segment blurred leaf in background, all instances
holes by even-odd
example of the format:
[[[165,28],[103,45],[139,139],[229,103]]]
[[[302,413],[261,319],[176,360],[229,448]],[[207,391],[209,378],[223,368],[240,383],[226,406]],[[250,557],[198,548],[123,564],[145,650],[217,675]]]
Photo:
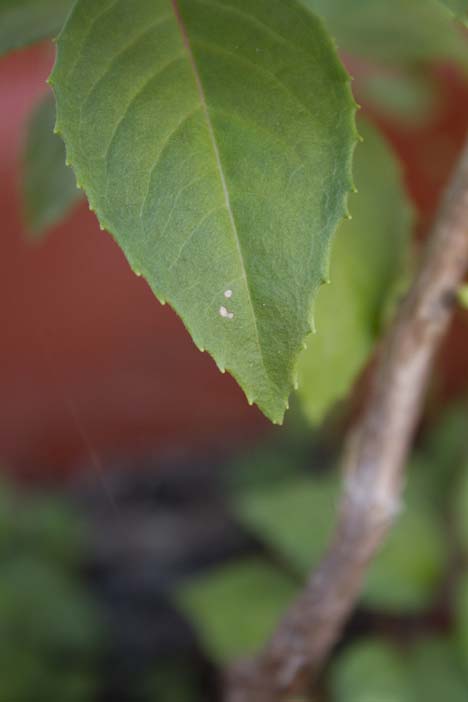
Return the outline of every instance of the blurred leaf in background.
[[[23,160],[23,205],[26,227],[32,238],[37,239],[43,236],[49,228],[58,223],[82,197],[82,193],[77,187],[72,169],[66,166],[66,157],[64,141],[54,132],[55,120],[55,98],[49,92],[33,113],[28,124],[28,131]]]
[[[408,474],[408,484],[405,490],[405,499],[409,501],[418,500],[424,500],[440,512],[453,508],[452,494],[459,492],[458,482],[463,481],[462,468],[468,461],[468,434],[466,430],[468,423],[468,405],[464,402],[458,402],[444,410],[437,420],[427,426],[423,443],[412,459]]]
[[[330,685],[333,695],[333,702],[462,702],[468,698],[468,681],[457,660],[456,651],[451,642],[443,638],[430,636],[413,644],[398,648],[393,644],[382,639],[367,639],[353,643],[347,647],[332,666],[330,674]]]
[[[342,653],[332,667],[330,673],[330,686],[334,702],[414,702],[411,692],[411,682],[406,668],[402,659],[391,645],[379,640],[365,640],[354,644]]]
[[[240,522],[273,550],[277,552],[293,566],[296,572],[305,578],[310,571],[312,564],[318,562],[328,542],[335,519],[340,487],[336,474],[331,477],[299,477],[283,484],[273,484],[262,490],[252,490],[240,495],[235,502],[234,508]]]
[[[286,438],[283,448],[275,439],[271,446],[248,454],[242,462],[233,465],[232,472],[240,471],[241,475],[234,475],[231,484],[231,505],[237,520],[265,549],[271,564],[259,559],[240,560],[214,570],[207,575],[186,583],[178,599],[180,606],[197,630],[208,653],[217,661],[244,655],[258,648],[273,628],[277,615],[319,560],[326,546],[335,522],[341,479],[333,465],[336,460],[309,442],[309,453],[303,448],[300,453],[288,455]],[[430,465],[431,458],[426,446],[414,460],[404,508],[399,516],[386,544],[372,566],[362,597],[362,604],[375,610],[398,615],[419,613],[430,608],[436,597],[446,572],[449,558],[448,539],[442,519],[441,502],[432,500],[433,487],[421,489],[424,480],[440,480],[438,469],[458,453],[462,430],[457,410],[449,410],[437,431],[439,451],[434,450],[434,459],[440,463],[437,470]]]
[[[13,49],[20,48],[40,40],[57,36],[75,0],[0,0],[0,56]]]
[[[460,474],[454,487],[453,514],[454,525],[459,542],[466,556],[468,556],[468,454],[461,466]]]
[[[154,667],[153,671],[144,682],[143,687],[142,696],[145,702],[205,702],[197,691],[200,689],[200,684],[199,675],[186,663],[179,661],[161,659]]]
[[[414,702],[465,702],[468,698],[468,679],[461,667],[454,647],[452,642],[443,638],[427,637],[425,639],[416,643],[410,652],[409,662],[413,691]]]
[[[260,558],[246,558],[220,567],[204,575],[188,581],[177,593],[176,600],[180,609],[189,619],[195,627],[206,650],[213,660],[219,663],[226,663],[238,657],[253,653],[261,647],[273,631],[275,623],[298,589],[293,580],[286,576],[281,571]]]
[[[65,501],[50,495],[22,495],[4,483],[0,483],[0,561],[3,561],[29,555],[62,569],[77,572],[84,558],[88,532],[82,520]]]
[[[20,557],[0,565],[0,702],[26,702],[30,700],[65,700],[69,702],[85,702],[93,700],[96,690],[95,659],[101,634],[98,615],[94,604],[77,582],[67,575],[34,557]]]
[[[466,43],[452,19],[452,13],[438,0],[361,0],[353,3],[351,12],[349,0],[301,0],[322,16],[332,35],[336,38],[339,48],[345,52],[376,61],[405,64],[443,60],[454,60],[466,67],[468,62]],[[446,5],[452,4],[452,10],[462,0],[447,0]]]
[[[439,105],[437,86],[431,75],[425,70],[418,67],[413,69],[387,70],[380,70],[360,77],[358,85],[358,99],[395,123],[413,128],[423,125],[432,118]]]
[[[350,209],[353,219],[344,223],[336,233],[331,262],[331,285],[320,288],[315,307],[316,334],[308,339],[308,347],[301,355],[299,363],[299,392],[304,411],[311,422],[318,423],[337,400],[344,398],[372,352],[381,328],[383,314],[394,294],[396,284],[408,269],[410,237],[413,219],[411,206],[403,185],[400,169],[389,147],[373,127],[362,120],[357,125],[365,141],[357,147],[354,166],[355,181],[359,192],[350,198]]]
[[[468,25],[468,5],[467,0],[442,0],[447,7],[451,10],[457,19]]]
[[[434,510],[413,502],[407,505],[403,512],[397,519],[381,551],[369,569],[362,597],[364,603],[373,608],[396,613],[421,611],[430,605],[442,580],[448,560],[447,546],[439,516]]]
[[[64,501],[51,496],[23,495],[3,481],[0,485],[0,702],[26,702],[38,700],[65,700],[69,702],[94,702],[97,685],[97,660],[103,639],[103,624],[95,601],[83,582],[80,571],[84,558],[87,533],[80,519]]]
[[[455,637],[458,644],[461,659],[463,662],[464,667],[468,675],[468,576],[465,572],[456,585],[454,610],[455,632]]]
[[[336,471],[323,476],[302,476],[277,484],[273,483],[260,490],[254,488],[239,494],[234,501],[234,509],[241,523],[273,551],[279,554],[304,578],[318,562],[326,547],[336,518],[336,512],[340,491],[340,480]],[[388,611],[418,611],[428,607],[437,591],[447,565],[447,549],[440,517],[428,504],[415,496],[398,517],[385,545],[371,566],[362,598],[366,605]]]

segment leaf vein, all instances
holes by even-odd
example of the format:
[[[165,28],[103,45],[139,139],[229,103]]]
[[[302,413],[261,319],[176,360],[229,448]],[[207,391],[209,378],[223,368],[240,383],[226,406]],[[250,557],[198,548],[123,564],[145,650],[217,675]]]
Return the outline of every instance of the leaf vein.
[[[260,19],[240,9],[227,4],[222,4],[213,0],[194,0],[202,4],[209,5],[217,8],[222,11],[240,16],[247,20],[252,25],[259,27],[265,33],[269,34],[281,43],[293,49],[295,53],[297,53],[298,47],[285,37],[280,34]]]
[[[204,215],[198,223],[191,231],[184,242],[182,246],[179,250],[174,261],[171,264],[168,269],[168,271],[172,270],[177,264],[182,256],[183,252],[190,243],[194,236],[201,227],[206,221],[210,217],[215,213],[220,210],[226,207],[225,203],[212,208]]]
[[[184,54],[181,53],[167,62],[154,73],[151,74],[144,82],[132,97],[127,105],[124,109],[121,116],[118,120],[112,132],[110,141],[103,156],[103,160],[107,160],[111,148],[118,131],[127,118],[131,108],[138,98],[152,82],[158,78],[171,66],[184,58]]]
[[[148,177],[148,184],[146,192],[141,205],[139,216],[142,218],[147,202],[151,188],[151,182],[154,174],[160,162],[162,157],[173,138],[179,131],[197,112],[201,111],[201,106],[197,106],[183,117],[178,123],[170,132],[165,139],[150,170]]]
[[[172,5],[176,19],[179,25],[189,60],[193,70],[198,90],[201,103],[205,116],[215,158],[221,182],[225,202],[238,254],[245,283],[252,316],[256,342],[266,375],[275,384],[273,380],[270,376],[260,338],[253,300],[246,269],[245,262],[240,241],[239,235],[233,213],[228,189],[220,154],[215,134],[209,112],[205,93],[192,50],[189,37],[181,16],[178,4],[178,0],[172,0]]]
[[[225,48],[212,43],[200,40],[196,40],[196,43],[214,52],[218,52],[233,57],[238,62],[245,64],[251,68],[254,68],[257,72],[265,74],[274,80],[282,89],[285,93],[296,101],[308,115],[309,115],[316,121],[316,116],[312,111],[296,94],[292,92],[276,73],[265,68],[247,58],[242,57],[231,51]]]
[[[171,15],[167,15],[154,22],[142,32],[137,35],[127,44],[115,54],[107,65],[101,76],[93,83],[83,103],[85,107],[91,96],[109,74],[117,62],[128,52],[134,48],[157,28],[163,25],[173,17]]]
[[[79,50],[77,54],[76,58],[73,63],[67,74],[68,78],[72,75],[79,64],[83,55],[83,49],[85,45],[89,39],[92,32],[99,20],[112,12],[120,0],[113,0],[110,5],[104,8],[93,18],[84,35],[81,42]]]
[[[160,236],[161,240],[165,235],[167,231],[170,221],[175,210],[179,200],[182,194],[197,183],[203,180],[207,177],[207,174],[203,174],[205,175],[195,177],[186,185],[181,188],[174,197],[170,212],[169,212],[167,217],[166,222]]]

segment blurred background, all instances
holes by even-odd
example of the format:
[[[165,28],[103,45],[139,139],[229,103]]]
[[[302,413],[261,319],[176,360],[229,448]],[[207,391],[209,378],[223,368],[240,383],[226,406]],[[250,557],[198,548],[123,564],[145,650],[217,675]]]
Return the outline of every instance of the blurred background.
[[[333,523],[339,485],[338,462],[344,434],[364,401],[368,374],[364,368],[350,397],[335,404],[321,423],[312,426],[296,401],[284,427],[271,427],[255,408],[250,407],[231,377],[220,374],[211,358],[198,352],[174,312],[158,303],[143,280],[134,276],[113,239],[101,230],[84,201],[77,202],[65,219],[41,237],[30,237],[21,196],[27,124],[47,87],[45,83],[53,61],[53,44],[45,43],[0,59],[0,200],[2,239],[0,263],[0,391],[0,702],[141,702],[218,702],[220,666],[258,648],[324,548]],[[410,464],[406,506],[389,541],[372,568],[359,606],[311,699],[344,702],[467,701],[468,695],[468,431],[467,386],[468,313],[461,306],[434,372],[427,407]],[[403,178],[415,208],[415,246],[427,232],[441,192],[463,142],[468,121],[468,61],[451,55],[432,57],[432,50],[388,68],[383,56],[343,55],[364,113],[381,128],[402,164]]]

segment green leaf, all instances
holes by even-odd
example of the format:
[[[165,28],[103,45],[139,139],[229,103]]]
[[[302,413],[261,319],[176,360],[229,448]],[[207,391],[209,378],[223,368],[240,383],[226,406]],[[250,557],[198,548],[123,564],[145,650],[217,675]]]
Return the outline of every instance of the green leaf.
[[[458,291],[458,299],[460,304],[464,309],[468,309],[468,285],[466,284],[460,287]]]
[[[2,635],[0,639],[0,702],[35,700],[92,700],[96,693],[94,661],[98,654],[102,639],[102,621],[96,604],[75,580],[36,558],[20,556],[2,565],[2,577],[0,581],[0,616],[2,624]]]
[[[356,151],[354,174],[359,193],[351,198],[350,208],[353,219],[344,223],[338,231],[333,248],[331,266],[332,285],[323,288],[319,293],[315,308],[317,333],[308,340],[308,349],[302,353],[299,364],[300,395],[305,413],[312,423],[320,421],[335,402],[346,396],[373,349],[381,327],[382,314],[399,280],[407,266],[412,218],[412,212],[402,181],[400,169],[390,149],[374,129],[363,121],[358,126],[365,140]]]
[[[350,0],[302,0],[303,4],[308,6],[323,17],[330,31],[336,38],[340,49],[369,59],[392,63],[411,63],[423,61],[454,60],[466,65],[467,61],[467,52],[466,43],[451,20],[451,13],[436,0],[360,0],[350,5]]]
[[[441,0],[447,6],[457,19],[458,19],[464,24],[468,25],[468,4],[467,0]]]
[[[467,682],[457,660],[456,650],[450,642],[442,638],[427,637],[404,651],[404,656],[394,647],[381,641],[369,639],[353,645],[342,654],[331,670],[331,684],[334,702],[424,702],[461,702],[466,699]]]
[[[467,702],[468,681],[461,670],[456,650],[451,641],[440,638],[426,638],[413,647],[408,660],[413,688],[414,702],[439,702],[443,701],[452,702]]]
[[[0,0],[0,56],[14,49],[20,48],[43,39],[56,36],[62,27],[73,4],[73,0]]]
[[[363,602],[374,608],[394,612],[419,612],[430,605],[441,582],[447,563],[448,554],[438,515],[422,504],[411,504],[398,519],[380,553],[370,568],[363,593]]]
[[[453,497],[453,518],[454,524],[458,538],[465,552],[468,552],[468,457],[466,457],[463,464],[459,466],[461,469],[460,474],[456,482]]]
[[[297,477],[262,489],[254,488],[238,495],[233,502],[236,515],[243,525],[293,566],[295,570],[305,578],[319,561],[330,538],[336,519],[336,510],[340,493],[340,482],[336,473],[325,477]],[[429,605],[442,578],[447,561],[446,545],[438,516],[425,501],[415,501],[401,514],[384,547],[371,566],[362,597],[364,603],[372,607],[392,611],[420,611]]]
[[[468,578],[466,574],[458,580],[455,596],[455,605],[454,609],[455,617],[455,633],[462,662],[463,662],[465,671],[468,671]]]
[[[208,574],[187,582],[177,593],[176,601],[180,609],[192,622],[207,652],[216,662],[225,663],[239,657],[256,652],[273,632],[276,622],[296,592],[294,582],[264,561],[251,558],[220,567]]]
[[[342,653],[331,670],[331,679],[330,684],[334,702],[417,702],[413,698],[409,676],[403,660],[398,654],[393,647],[378,640],[367,640],[353,645]]]
[[[463,478],[461,474],[463,467],[468,461],[468,438],[466,430],[468,415],[468,408],[466,403],[457,403],[444,411],[435,424],[429,425],[422,447],[412,460],[409,473],[409,482],[406,493],[410,501],[414,498],[420,500],[422,499],[440,514],[448,509],[453,510],[453,505],[449,504],[455,494],[455,500],[461,500],[460,504],[462,508]]]
[[[0,559],[3,563],[13,560],[20,554],[33,556],[44,562],[75,573],[82,567],[88,535],[86,525],[79,515],[65,502],[55,497],[43,496],[26,497],[18,494],[6,484],[0,482]]]
[[[39,105],[32,115],[28,128],[28,136],[24,154],[23,175],[23,194],[26,225],[32,237],[39,238],[51,227],[62,219],[81,197],[81,193],[77,188],[73,171],[65,165],[66,156],[63,141],[54,133],[55,115],[55,99],[50,93]]]
[[[135,695],[135,699],[144,702],[201,702],[205,699],[205,695],[201,690],[203,686],[203,669],[199,671],[195,665],[199,662],[195,659],[193,666],[189,666],[185,660],[180,661],[172,656],[163,657],[159,655],[157,662],[153,664],[151,672],[143,680],[142,684],[138,686],[138,691]],[[141,694],[138,693],[141,688]]]
[[[234,504],[236,513],[244,526],[251,530],[265,543],[278,552],[287,560],[305,577],[310,573],[311,569],[319,560],[328,542],[336,517],[336,510],[339,494],[339,483],[335,477],[316,479],[308,477],[299,478],[261,490],[253,490],[239,495]]]
[[[320,21],[294,0],[134,0],[130,2],[79,0],[58,42],[57,62],[51,79],[58,102],[57,129],[62,133],[72,165],[102,225],[116,237],[134,270],[144,276],[159,299],[170,303],[182,318],[198,347],[211,353],[221,370],[229,370],[247,394],[275,423],[282,421],[295,374],[296,359],[312,324],[312,299],[327,274],[329,241],[345,212],[347,194],[351,186],[352,151],[357,138],[349,80]]]

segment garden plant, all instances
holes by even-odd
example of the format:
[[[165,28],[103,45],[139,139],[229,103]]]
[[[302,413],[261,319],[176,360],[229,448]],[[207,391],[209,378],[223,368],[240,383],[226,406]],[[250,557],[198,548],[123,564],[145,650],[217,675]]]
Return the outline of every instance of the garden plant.
[[[397,157],[374,121],[358,112],[351,74],[365,65],[379,65],[378,81],[367,80],[368,95],[383,109],[415,123],[430,106],[433,96],[428,67],[431,62],[449,63],[465,76],[468,71],[467,0],[10,0],[0,0],[0,54],[4,54],[43,39],[55,38],[56,58],[48,92],[31,117],[24,153],[24,214],[32,239],[39,239],[81,199],[86,198],[102,229],[114,237],[136,275],[144,277],[160,303],[172,306],[199,350],[211,356],[221,372],[230,372],[246,395],[274,424],[282,424],[293,395],[312,432],[347,395],[373,355],[366,394],[342,451],[341,470],[312,483],[310,476],[277,483],[266,498],[251,490],[232,491],[239,518],[292,561],[296,583],[259,562],[254,567],[270,621],[269,596],[284,608],[247,656],[243,638],[236,648],[235,621],[229,655],[220,656],[225,666],[223,697],[228,702],[299,702],[313,690],[360,596],[378,604],[383,582],[391,583],[392,563],[381,571],[371,566],[395,521],[395,559],[405,546],[405,533],[426,534],[425,573],[431,583],[447,555],[432,511],[434,500],[419,470],[411,471],[407,509],[401,509],[408,456],[421,415],[434,360],[456,308],[467,304],[468,236],[468,146],[462,149],[423,245],[416,248],[412,235],[416,216]],[[391,646],[366,640],[334,677],[334,695],[340,700],[426,699],[428,692],[414,692],[408,671]],[[215,599],[230,596],[230,585],[219,590],[212,584],[180,591],[179,606],[218,642]],[[452,665],[446,643],[436,639],[410,652],[414,666]],[[371,674],[353,698],[348,694],[366,669],[391,678],[395,697],[382,697]],[[427,592],[408,588],[402,596],[396,585],[395,597],[410,607],[424,603]],[[439,699],[465,699],[454,672],[452,693],[440,692]],[[467,453],[454,457],[461,494]],[[246,573],[241,567],[227,582],[241,587]],[[453,415],[466,421],[466,408],[458,408]],[[461,507],[456,529],[464,528]]]

